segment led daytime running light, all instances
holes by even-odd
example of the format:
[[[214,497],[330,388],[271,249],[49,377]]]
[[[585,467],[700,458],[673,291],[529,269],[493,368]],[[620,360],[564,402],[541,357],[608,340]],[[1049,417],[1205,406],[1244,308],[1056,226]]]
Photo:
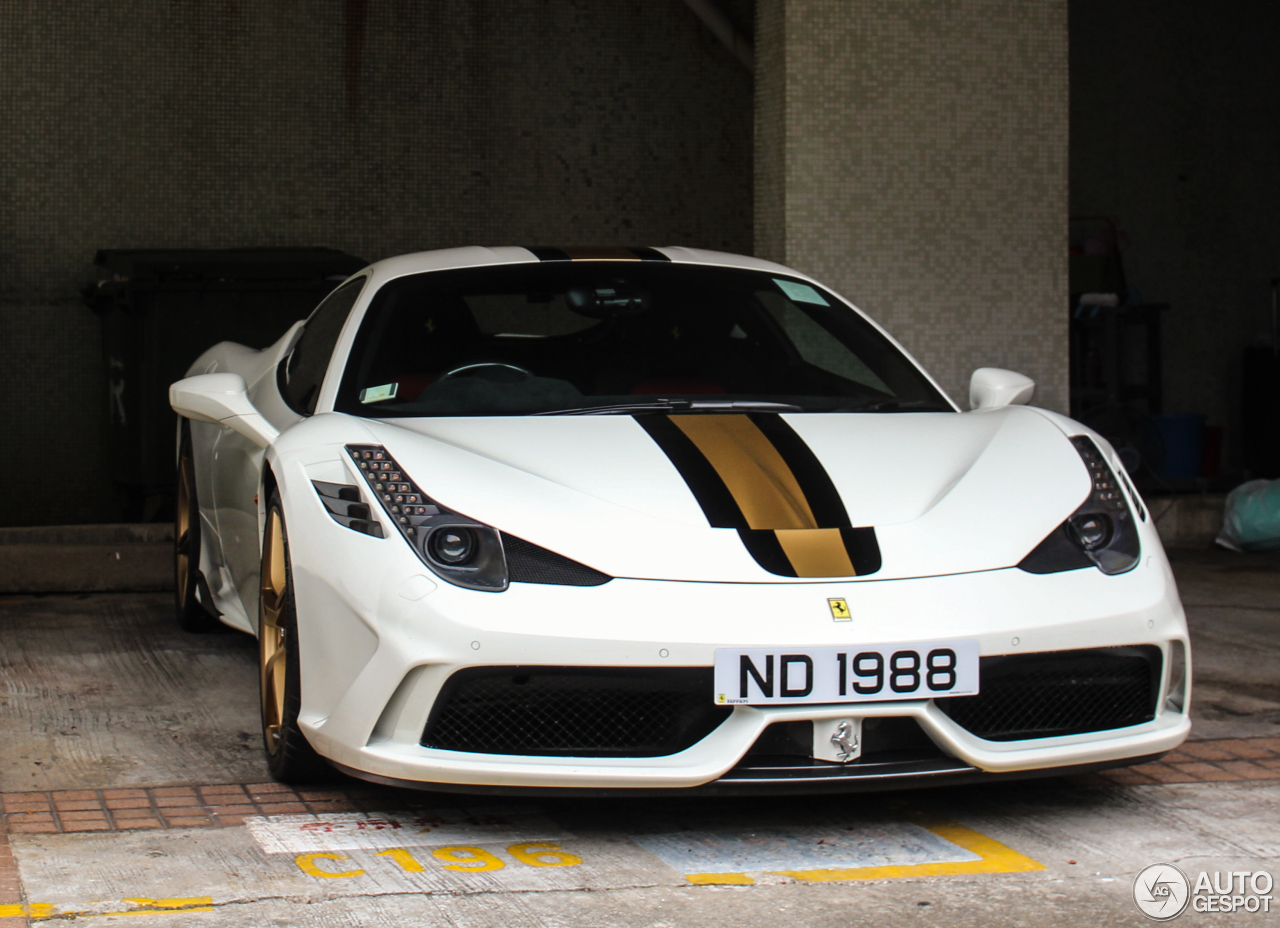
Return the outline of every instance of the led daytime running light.
[[[375,497],[423,563],[444,580],[469,589],[498,592],[508,587],[507,567],[500,533],[495,529],[443,507],[426,495],[381,445],[347,445],[346,449]],[[448,531],[465,535],[473,540],[473,549],[464,560],[453,562],[431,555],[439,546],[431,543],[435,534]]]
[[[1076,436],[1071,439],[1090,475],[1092,486],[1090,497],[1069,520],[1072,537],[1092,562],[1106,574],[1119,574],[1131,569],[1138,563],[1140,550],[1135,520],[1120,483],[1101,452],[1088,436]]]
[[[405,537],[415,543],[421,527],[429,517],[439,515],[442,511],[403,471],[385,449],[380,446],[349,446],[347,450],[369,485],[370,489]]]

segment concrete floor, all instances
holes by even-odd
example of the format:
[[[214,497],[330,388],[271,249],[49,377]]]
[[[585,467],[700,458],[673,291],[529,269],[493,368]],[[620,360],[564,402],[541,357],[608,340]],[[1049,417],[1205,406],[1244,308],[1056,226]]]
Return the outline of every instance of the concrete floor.
[[[1091,777],[925,791],[769,800],[491,800],[385,790],[380,811],[332,817],[338,832],[390,820],[433,820],[457,847],[489,847],[492,859],[461,850],[442,857],[438,841],[396,833],[347,843],[314,834],[314,816],[269,827],[178,828],[94,834],[11,835],[27,902],[47,905],[32,916],[100,915],[179,904],[179,911],[151,916],[158,926],[381,925],[623,928],[736,925],[1116,925],[1145,923],[1131,900],[1133,876],[1150,863],[1173,862],[1187,872],[1265,870],[1280,878],[1280,780],[1125,787]],[[238,634],[188,637],[171,626],[169,594],[90,594],[0,600],[0,792],[267,781],[259,755],[255,644]],[[1280,736],[1280,558],[1208,552],[1179,553],[1175,566],[1192,629],[1196,679],[1195,738]],[[1187,913],[1178,920],[1190,924],[1262,924],[1280,921],[1275,915]],[[755,883],[692,885],[684,873],[717,869],[749,872]],[[553,842],[574,856],[521,859],[508,849],[529,841]],[[846,868],[831,881],[777,875],[778,870],[810,872],[816,859]],[[697,863],[681,863],[692,846],[704,855]],[[458,819],[463,804],[486,817]]]
[[[695,926],[1016,925],[1059,926],[1137,925],[1143,922],[1130,897],[1133,875],[1150,863],[1173,861],[1187,872],[1280,869],[1280,791],[1249,784],[1104,789],[1042,783],[995,790],[951,790],[868,798],[725,803],[708,807],[677,802],[542,804],[542,813],[558,825],[555,843],[583,862],[572,867],[536,869],[512,862],[494,873],[445,872],[427,851],[408,845],[424,872],[407,873],[392,859],[370,850],[343,850],[317,864],[353,875],[319,880],[301,871],[290,854],[266,853],[239,828],[14,839],[29,898],[81,913],[125,910],[120,900],[163,897],[184,899],[209,911],[153,916],[159,924],[235,926],[340,926],[405,925],[510,928],[691,928]],[[655,828],[687,828],[730,836],[746,831],[761,836],[782,821],[791,831],[852,829],[871,834],[920,810],[939,810],[1044,865],[1044,869],[1026,872],[804,883],[783,876],[749,885],[691,885],[644,846]],[[1180,923],[1266,924],[1269,919],[1245,913],[1218,916],[1186,913]]]
[[[173,593],[102,593],[0,598],[0,734],[8,748],[0,756],[0,791],[76,789],[87,787],[264,781],[268,776],[262,759],[258,709],[257,650],[254,639],[229,630],[224,634],[192,635],[180,632],[172,618]]]
[[[1238,555],[1218,549],[1172,552],[1174,567],[1191,634],[1194,668],[1193,739],[1280,734],[1280,555]]]

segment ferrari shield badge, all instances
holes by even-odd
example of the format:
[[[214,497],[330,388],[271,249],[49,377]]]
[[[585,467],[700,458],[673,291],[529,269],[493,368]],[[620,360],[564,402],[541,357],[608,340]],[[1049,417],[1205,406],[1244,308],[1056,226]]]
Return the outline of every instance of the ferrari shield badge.
[[[832,617],[834,621],[851,621],[851,614],[846,600],[842,598],[829,598],[828,602]]]

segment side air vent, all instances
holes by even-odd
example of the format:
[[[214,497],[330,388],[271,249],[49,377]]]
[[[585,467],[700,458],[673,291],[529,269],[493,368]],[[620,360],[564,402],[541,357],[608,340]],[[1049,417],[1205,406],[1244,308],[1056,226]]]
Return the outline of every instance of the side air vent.
[[[312,480],[313,485],[331,517],[340,524],[355,531],[380,538],[385,537],[381,525],[371,518],[370,506],[363,502],[358,486],[346,485]]]
[[[514,582],[582,586],[598,586],[609,582],[612,577],[580,563],[511,535],[503,533],[503,538],[509,581]]]

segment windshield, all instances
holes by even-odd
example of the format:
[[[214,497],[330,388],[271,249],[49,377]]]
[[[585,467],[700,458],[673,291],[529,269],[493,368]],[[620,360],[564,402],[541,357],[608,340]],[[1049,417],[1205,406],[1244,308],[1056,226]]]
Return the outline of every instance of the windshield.
[[[426,273],[395,279],[379,289],[361,323],[334,406],[338,411],[368,417],[460,416],[636,413],[646,411],[773,408],[784,411],[950,411],[954,409],[886,337],[832,295],[806,282],[755,271],[652,262],[547,262]]]

